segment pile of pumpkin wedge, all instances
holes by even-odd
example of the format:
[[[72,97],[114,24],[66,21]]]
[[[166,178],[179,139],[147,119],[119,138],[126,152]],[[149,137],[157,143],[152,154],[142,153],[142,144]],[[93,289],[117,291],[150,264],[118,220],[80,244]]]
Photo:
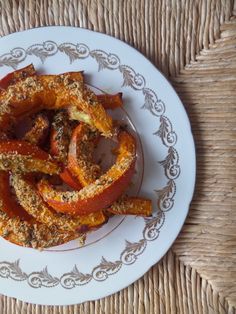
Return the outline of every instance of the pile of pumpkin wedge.
[[[0,81],[0,235],[10,242],[23,246],[35,248],[45,248],[65,243],[98,228],[108,221],[109,217],[113,215],[131,215],[150,216],[152,212],[152,202],[146,198],[126,196],[126,191],[130,184],[135,171],[136,155],[136,142],[135,137],[117,122],[113,121],[107,110],[122,106],[122,94],[108,95],[109,94],[96,95],[85,85],[83,72],[70,72],[58,75],[39,75],[32,64],[9,74]],[[107,171],[103,171],[94,158],[94,151],[102,137],[114,140],[117,145],[115,151],[116,159],[114,163]],[[19,132],[19,126],[23,127],[30,118],[30,123]]]

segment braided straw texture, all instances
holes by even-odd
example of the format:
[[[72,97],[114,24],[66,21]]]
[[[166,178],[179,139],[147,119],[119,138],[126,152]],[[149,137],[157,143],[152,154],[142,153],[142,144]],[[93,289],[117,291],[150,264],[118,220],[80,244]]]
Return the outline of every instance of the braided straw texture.
[[[161,313],[236,313],[236,197],[235,193],[236,181],[236,137],[235,133],[236,115],[236,1],[228,0],[70,0],[0,0],[0,35],[3,36],[12,32],[45,25],[69,25],[87,28],[110,34],[134,46],[150,59],[171,81],[185,105],[191,121],[197,149],[197,182],[195,194],[187,220],[179,237],[167,255],[142,278],[126,289],[107,298],[74,306],[62,307],[30,305],[8,297],[0,296],[0,314],[31,313],[63,314],[82,313],[156,314]]]

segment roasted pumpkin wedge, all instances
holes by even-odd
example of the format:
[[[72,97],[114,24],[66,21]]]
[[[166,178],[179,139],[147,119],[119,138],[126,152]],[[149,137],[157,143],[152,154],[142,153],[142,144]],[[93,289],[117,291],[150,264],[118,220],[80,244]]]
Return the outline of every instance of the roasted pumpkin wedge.
[[[97,95],[97,98],[98,102],[102,105],[105,110],[109,109],[113,110],[122,106],[123,105],[122,98],[122,93],[118,93],[113,95],[109,94],[103,94]],[[85,123],[91,126],[94,126],[93,122],[88,114],[80,110],[82,109],[79,108],[74,106],[69,108],[68,109],[69,115],[71,119],[77,120]]]
[[[18,81],[37,74],[34,67],[32,63],[24,68],[18,70],[10,73],[0,80],[0,89],[5,89],[9,86],[14,84]]]
[[[46,115],[44,114],[38,114],[35,118],[32,126],[25,134],[23,138],[23,140],[35,145],[39,146],[43,144],[48,134],[49,130],[49,121]]]
[[[54,156],[55,156],[57,160],[63,163],[67,163],[68,148],[69,146],[70,139],[72,132],[72,127],[70,123],[68,115],[66,111],[58,111],[54,116],[53,121],[51,126],[50,143],[50,153]]]
[[[15,190],[17,198],[21,206],[32,216],[38,221],[45,224],[50,227],[55,226],[59,229],[63,231],[77,231],[77,232],[86,227],[89,229],[100,225],[104,223],[106,219],[104,215],[101,211],[84,216],[71,217],[67,215],[60,214],[54,211],[45,203],[35,187],[27,180],[20,175],[14,174],[12,176],[12,184]]]
[[[15,201],[11,192],[10,181],[9,183],[10,177],[9,173],[4,171],[0,171],[0,200],[7,206],[4,206],[5,213],[11,217],[18,217],[27,221],[28,221],[32,220],[32,216],[31,216]]]
[[[16,201],[12,196],[9,181],[9,173],[1,171],[0,174],[0,236],[11,242],[21,246],[37,248],[43,248],[61,244],[74,239],[78,237],[78,233],[72,232],[63,232],[59,231],[57,227],[53,226],[49,227],[38,222],[23,209]]]
[[[68,114],[62,111],[55,114],[53,122],[51,128],[50,145],[50,149],[51,155],[53,155],[57,160],[63,164],[63,168],[59,175],[63,181],[71,187],[76,190],[80,190],[81,186],[80,182],[73,176],[69,170],[67,165],[68,157],[68,152],[71,134],[72,134],[72,127],[68,118]]]
[[[105,137],[112,137],[112,120],[98,100],[95,94],[84,85],[83,76],[80,72],[72,72],[59,75],[51,75],[33,76],[19,81],[15,84],[9,87],[0,94],[0,127],[6,129],[20,117],[33,112],[38,112],[43,109],[50,109],[54,110],[62,108],[76,108],[86,115],[90,118],[90,123],[100,131]],[[75,117],[70,117],[75,119]]]
[[[113,110],[117,108],[122,107],[123,104],[122,99],[122,93],[118,93],[113,95],[111,94],[103,94],[97,95],[98,101],[102,104],[105,109],[111,109]]]
[[[35,248],[45,248],[59,245],[78,238],[78,234],[71,232],[60,232],[55,226],[49,227],[43,224],[35,223],[31,223],[21,219],[18,217],[10,217],[5,213],[4,204],[0,204],[0,236],[13,243],[21,246]]]
[[[4,90],[8,88],[9,86],[14,84],[18,81],[25,78],[35,75],[36,73],[34,66],[31,64],[29,65],[16,71],[12,72],[8,74],[0,80],[0,93]],[[3,130],[3,128],[0,132],[0,140],[5,140],[9,139],[9,134],[8,134],[10,130]]]
[[[152,212],[152,204],[151,200],[143,198],[133,197],[126,197],[120,199],[115,202],[108,208],[107,207],[107,211],[112,213],[116,215],[134,215],[147,217],[145,216],[151,216]]]
[[[87,124],[81,123],[74,129],[71,138],[69,146],[68,157],[68,168],[71,173],[78,179],[82,186],[86,186],[92,183],[101,176],[101,170],[98,164],[95,163],[93,159],[93,154],[95,147],[97,141],[99,137],[99,133],[95,130],[92,130]]]
[[[40,172],[48,174],[57,174],[60,172],[60,168],[58,164],[54,161],[52,159],[49,154],[42,150],[36,146],[24,141],[16,140],[10,140],[6,141],[0,141],[0,170],[9,170],[17,172]]]
[[[119,146],[117,152],[117,156],[116,163],[104,174],[101,177],[91,184],[78,191],[68,192],[70,191],[63,192],[55,190],[48,182],[46,179],[39,182],[38,187],[39,191],[46,202],[57,211],[77,215],[85,215],[100,210],[109,206],[125,191],[131,180],[134,171],[136,158],[136,143],[134,137],[126,131],[121,131],[118,136]]]

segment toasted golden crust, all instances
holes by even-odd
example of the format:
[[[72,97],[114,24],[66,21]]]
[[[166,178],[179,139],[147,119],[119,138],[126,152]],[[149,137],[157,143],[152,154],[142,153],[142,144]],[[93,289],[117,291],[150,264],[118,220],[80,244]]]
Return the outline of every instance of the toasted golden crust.
[[[152,201],[148,199],[141,198],[135,197],[121,197],[121,198],[112,204],[107,210],[107,211],[116,215],[137,215],[147,217],[147,216],[151,216],[152,212]]]
[[[27,77],[28,77],[32,76],[36,74],[35,68],[34,68],[33,64],[31,64],[27,66],[16,71],[10,73],[5,76],[4,78],[0,80],[0,93],[3,89],[4,90],[11,85],[13,85],[20,80],[24,79]]]
[[[64,164],[64,166],[67,164],[68,150],[70,139],[72,132],[72,127],[67,112],[63,111],[59,111],[54,115],[53,120],[51,127],[51,131],[50,142],[51,146],[50,148],[50,152],[56,159]]]
[[[16,140],[10,140],[6,141],[0,141],[0,170],[8,171],[9,170],[17,172],[41,172],[49,174],[56,174],[60,172],[60,166],[53,160],[52,160],[51,156],[44,151],[40,149],[36,146],[31,144],[24,141]]]
[[[74,239],[78,238],[78,233],[72,232],[62,232],[58,230],[55,226],[49,227],[43,224],[37,223],[32,223],[22,220],[18,217],[9,217],[5,212],[0,209],[0,235],[7,240],[18,245],[26,247],[39,248],[45,248],[54,246],[62,244]]]

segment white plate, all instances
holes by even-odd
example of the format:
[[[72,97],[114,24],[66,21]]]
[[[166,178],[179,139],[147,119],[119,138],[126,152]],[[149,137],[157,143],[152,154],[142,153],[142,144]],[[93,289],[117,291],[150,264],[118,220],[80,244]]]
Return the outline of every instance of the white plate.
[[[177,236],[185,220],[194,189],[195,177],[195,150],[188,117],[180,100],[171,86],[159,71],[141,54],[126,44],[112,37],[83,29],[68,27],[46,27],[13,34],[0,39],[0,55],[1,77],[14,69],[23,67],[32,62],[41,73],[59,73],[70,71],[85,70],[87,83],[97,91],[101,90],[110,93],[123,92],[125,104],[124,111],[117,109],[113,116],[122,118],[137,131],[139,139],[139,159],[133,187],[133,194],[140,190],[139,195],[152,198],[155,209],[155,217],[147,219],[132,217],[114,217],[103,227],[89,236],[84,247],[80,248],[76,241],[42,252],[14,245],[0,238],[0,293],[32,303],[52,305],[68,305],[101,298],[123,289],[139,278],[166,253]]]

